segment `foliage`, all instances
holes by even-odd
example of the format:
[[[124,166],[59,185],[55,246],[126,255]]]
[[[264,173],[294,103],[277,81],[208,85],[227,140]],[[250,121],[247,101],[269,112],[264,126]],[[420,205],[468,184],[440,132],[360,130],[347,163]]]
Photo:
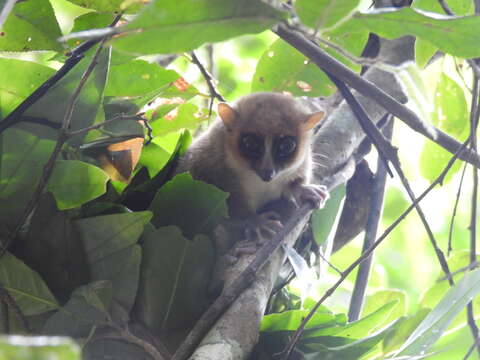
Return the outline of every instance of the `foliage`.
[[[172,168],[191,142],[192,134],[214,118],[206,85],[186,52],[193,50],[204,56],[212,52],[220,92],[230,100],[251,91],[289,92],[297,96],[329,96],[337,89],[311,60],[267,30],[290,17],[295,10],[304,30],[322,39],[320,46],[357,73],[361,67],[353,60],[363,52],[369,32],[388,38],[410,35],[416,36],[414,71],[402,76],[410,95],[434,88],[415,104],[419,113],[430,114],[431,123],[462,142],[468,135],[471,97],[462,79],[472,77],[466,69],[455,71],[465,58],[479,57],[480,16],[473,16],[471,0],[449,1],[450,7],[462,17],[448,18],[439,16],[442,10],[436,1],[414,1],[411,8],[370,11],[359,1],[329,0],[297,0],[280,10],[260,0],[80,0],[18,0],[0,31],[0,129],[17,107],[61,68],[70,66],[75,46],[107,34],[112,35],[104,45],[97,44],[75,59],[79,60],[0,135],[0,240],[13,245],[0,258],[0,285],[12,298],[15,306],[0,309],[12,333],[26,333],[18,313],[22,313],[35,334],[71,336],[82,343],[85,358],[109,356],[122,360],[147,356],[123,331],[121,338],[102,336],[140,320],[152,333],[164,335],[168,346],[178,345],[178,333],[187,330],[210,304],[208,289],[214,262],[213,236],[216,225],[227,214],[227,193],[183,174],[172,177]],[[425,236],[418,231],[418,222],[410,217],[391,234],[391,241],[378,251],[362,318],[349,323],[345,314],[353,280],[350,276],[327,304],[316,311],[301,337],[295,354],[300,359],[363,359],[386,358],[418,359],[425,355],[437,360],[464,356],[470,345],[464,307],[480,292],[479,270],[465,272],[468,260],[465,211],[460,207],[459,222],[453,223],[455,251],[448,259],[456,285],[450,288],[438,272]],[[272,296],[270,309],[281,310],[264,315],[256,356],[267,359],[283,349],[302,320],[333,281],[334,272],[321,260],[322,278],[309,282],[309,290],[294,282]],[[79,348],[67,339],[6,337],[0,341],[0,359],[78,359]],[[408,175],[417,185],[435,179],[451,155],[431,142],[416,141],[412,147],[400,134],[396,140]],[[312,216],[313,239],[328,258],[346,189],[338,186],[326,208]],[[438,210],[434,220],[436,237],[448,237],[449,213],[461,165],[456,164],[445,179],[445,208],[426,204],[430,211]],[[407,205],[403,195],[394,184],[387,195],[383,220],[389,225]],[[327,260],[343,269],[354,260],[359,247],[358,240]],[[63,143],[58,138],[73,96],[86,73],[91,70],[74,102],[68,132],[78,132]],[[422,70],[438,50],[444,54],[442,60]],[[44,169],[59,145],[51,174]],[[117,27],[107,28],[120,12],[124,17]],[[171,63],[163,66],[167,54],[176,54]],[[34,200],[31,213],[24,213]],[[45,181],[45,189],[36,190]]]

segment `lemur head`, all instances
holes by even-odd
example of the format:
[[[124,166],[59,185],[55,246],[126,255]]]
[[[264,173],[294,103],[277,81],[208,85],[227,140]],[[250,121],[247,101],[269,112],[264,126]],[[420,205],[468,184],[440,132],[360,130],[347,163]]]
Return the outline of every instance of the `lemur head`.
[[[308,113],[293,97],[276,93],[254,93],[240,99],[233,107],[225,103],[219,104],[218,113],[224,124],[227,133],[226,148],[229,157],[234,160],[237,168],[253,171],[265,182],[270,181],[283,172],[289,169],[295,169],[303,162],[310,145],[311,130],[324,118],[324,112]]]

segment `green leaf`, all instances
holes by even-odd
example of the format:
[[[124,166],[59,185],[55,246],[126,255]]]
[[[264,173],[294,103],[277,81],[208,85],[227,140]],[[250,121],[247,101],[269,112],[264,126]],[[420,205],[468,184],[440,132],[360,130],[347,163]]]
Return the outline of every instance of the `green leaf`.
[[[226,202],[228,194],[209,184],[192,179],[191,175],[187,173],[183,173],[176,176],[162,187],[157,193],[152,203],[150,208],[154,215],[152,223],[158,227],[162,226],[175,225],[179,227],[185,236],[192,240],[196,235],[201,233],[206,234],[213,232],[215,226],[222,217],[226,217],[228,212]]]
[[[435,108],[432,118],[432,123],[449,134],[457,138],[463,138],[468,134],[469,112],[463,89],[453,80],[443,73],[442,74],[437,85],[434,102]],[[451,154],[436,144],[430,141],[426,141],[420,159],[420,167],[422,176],[432,181],[437,177],[447,163],[451,158]],[[461,166],[461,162],[457,162],[447,174],[444,181],[448,182]]]
[[[108,316],[106,311],[110,305],[112,297],[112,284],[108,281],[99,281],[79,287],[73,292],[68,302],[58,311],[48,319],[42,331],[44,334],[53,335],[68,335],[74,337],[85,337],[91,333],[92,327],[104,324],[107,320]]]
[[[294,331],[299,327],[303,319],[309,314],[310,310],[291,310],[280,313],[270,314],[263,317],[260,328],[260,331],[264,332],[287,331]],[[316,312],[311,319],[306,325],[306,329],[316,328],[314,329],[329,327],[337,324],[335,315],[329,312]]]
[[[13,298],[20,309],[25,316],[36,315],[59,308],[56,300],[40,276],[11,254],[7,252],[0,259],[0,281],[2,285],[9,293]]]
[[[134,303],[138,282],[141,252],[140,248],[136,243],[144,228],[151,218],[151,213],[147,211],[100,216],[77,220],[75,223],[82,239],[87,260],[90,266],[91,280],[111,280],[113,287],[113,298],[117,301],[128,311]]]
[[[430,309],[422,308],[411,316],[399,318],[396,327],[392,333],[388,334],[383,343],[384,353],[388,353],[397,349],[405,342],[410,335],[420,323],[427,315],[430,311]]]
[[[52,122],[61,124],[64,118],[70,98],[78,86],[79,82],[90,63],[94,52],[96,51],[96,47],[89,51],[85,57],[64,77],[49,89],[49,91],[29,108],[24,115],[38,118],[47,119]],[[100,54],[97,60],[97,64],[88,78],[76,102],[71,120],[71,125],[70,130],[75,131],[92,125],[96,117],[100,105],[102,101],[103,91],[108,73],[110,57],[110,49],[103,49]],[[54,139],[58,137],[57,130],[39,125],[22,123],[18,125],[39,136]],[[84,135],[69,139],[69,143],[76,145],[80,144]]]
[[[53,69],[33,62],[13,59],[0,58],[0,119],[4,118],[13,110],[38,87],[51,76],[56,72]]]
[[[22,336],[20,339],[19,336],[14,335],[12,336],[3,336],[0,340],[0,359],[5,360],[9,359],[24,360],[30,359],[41,360],[47,359],[54,360],[81,360],[81,353],[80,348],[74,340],[66,338],[55,337],[53,338],[48,337]]]
[[[20,130],[10,128],[5,131],[1,138],[3,147],[2,145],[0,168],[0,199],[5,199],[21,191],[22,198],[27,198],[32,194],[43,168],[49,157],[55,145],[53,141],[40,139],[35,136]]]
[[[180,3],[175,0],[157,0],[148,5],[136,18],[123,28],[128,32],[124,35],[114,39],[114,47],[123,51],[139,54],[171,53],[188,51],[194,49],[207,42],[217,42],[247,33],[258,33],[271,27],[280,19],[280,13],[269,6],[258,0],[185,0]],[[172,41],[172,34],[175,34],[175,41]]]
[[[432,57],[438,50],[437,46],[433,45],[429,42],[420,38],[416,39],[414,47],[415,51],[415,60],[419,67],[424,68]]]
[[[67,0],[79,6],[92,9],[102,13],[123,12],[128,9],[127,13],[133,12],[138,10],[144,2],[143,0]]]
[[[360,339],[367,334],[372,332],[386,322],[394,308],[398,305],[399,300],[393,300],[377,309],[377,310],[359,320],[352,322],[340,327],[338,326],[329,327],[322,329],[313,329],[305,331],[304,337],[332,336],[339,337],[343,337],[351,339]]]
[[[0,36],[0,51],[21,51],[46,50],[62,51],[62,46],[58,43],[57,39],[62,35],[52,7],[48,0],[27,0],[23,1],[18,1],[13,8],[1,30],[2,36]]]
[[[303,24],[319,30],[336,26],[347,17],[351,16],[352,12],[356,9],[359,3],[359,0],[331,0],[327,1],[309,0],[297,0],[295,3],[295,10]]]
[[[162,118],[152,122],[151,125],[154,136],[162,136],[185,128],[190,129],[195,128],[199,123],[204,121],[209,118],[207,109],[202,110],[192,103],[186,103],[179,106],[173,113],[171,112]]]
[[[172,70],[167,70],[156,64],[152,64],[142,60],[136,60],[123,64],[115,65],[111,67],[108,83],[105,89],[105,96],[122,96],[120,97],[145,95],[152,92],[157,92],[164,91],[170,84],[181,77],[178,73]]]
[[[150,176],[152,178],[167,164],[170,158],[171,154],[164,149],[160,146],[153,142],[143,147],[139,163],[147,168]]]
[[[450,323],[455,317],[480,291],[480,270],[477,269],[468,273],[453,287],[449,291],[442,299],[439,303],[425,318],[410,336],[400,349],[397,351],[396,356],[403,356],[420,355],[425,354],[444,332]]]
[[[179,326],[191,323],[204,311],[209,302],[207,291],[214,262],[214,249],[209,239],[203,236],[198,236],[192,241],[185,238],[177,227],[169,226],[160,228],[146,237],[143,246],[143,254],[141,283],[138,298],[136,304],[136,312],[145,323],[152,329],[161,331],[170,330]]]
[[[106,184],[109,179],[108,175],[101,169],[93,165],[84,162],[73,160],[57,160],[51,177],[50,177],[47,189],[52,192],[55,197],[58,208],[61,210],[73,208],[81,205],[102,195],[106,190]]]
[[[382,290],[374,293],[368,296],[365,303],[362,313],[362,317],[364,317],[371,313],[375,313],[375,310],[386,304],[390,303],[393,301],[398,301],[397,305],[393,308],[389,314],[389,316],[384,318],[383,322],[379,323],[376,328],[378,328],[387,324],[399,318],[404,315],[406,311],[406,307],[407,297],[405,292],[398,290]]]
[[[267,49],[258,62],[252,81],[252,92],[270,91],[277,92],[287,91],[297,96],[326,96],[332,94],[336,89],[334,85],[330,82],[325,73],[298,51],[282,40],[278,39]]]
[[[438,47],[440,50],[458,57],[470,58],[480,56],[480,49],[478,46],[478,34],[480,31],[480,17],[476,16],[468,16],[451,18],[449,17],[441,17],[432,13],[425,13],[417,11],[407,7],[397,10],[383,10],[367,13],[356,13],[350,21],[354,21],[356,26],[363,27],[381,36],[389,39],[396,38],[407,35],[412,35],[425,40]]]

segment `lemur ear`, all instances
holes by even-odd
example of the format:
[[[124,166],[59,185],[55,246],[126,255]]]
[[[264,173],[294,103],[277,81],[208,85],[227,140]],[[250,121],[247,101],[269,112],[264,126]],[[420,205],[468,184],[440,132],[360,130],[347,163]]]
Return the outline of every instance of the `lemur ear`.
[[[235,120],[237,116],[236,110],[226,103],[219,103],[218,106],[218,113],[224,124],[229,131],[233,128]]]
[[[316,126],[325,116],[325,112],[321,111],[319,111],[308,116],[308,117],[302,126],[303,130],[308,131]]]

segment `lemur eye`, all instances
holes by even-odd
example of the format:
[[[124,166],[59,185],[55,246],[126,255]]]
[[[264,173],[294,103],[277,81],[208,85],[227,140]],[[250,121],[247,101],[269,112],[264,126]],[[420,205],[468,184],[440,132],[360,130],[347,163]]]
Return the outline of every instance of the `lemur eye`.
[[[252,158],[260,158],[263,152],[263,140],[260,136],[250,133],[241,135],[240,140],[239,147],[241,152],[246,156]]]
[[[281,159],[284,159],[290,156],[296,149],[297,144],[295,138],[291,136],[283,136],[277,140],[277,143],[275,149],[275,156]]]

